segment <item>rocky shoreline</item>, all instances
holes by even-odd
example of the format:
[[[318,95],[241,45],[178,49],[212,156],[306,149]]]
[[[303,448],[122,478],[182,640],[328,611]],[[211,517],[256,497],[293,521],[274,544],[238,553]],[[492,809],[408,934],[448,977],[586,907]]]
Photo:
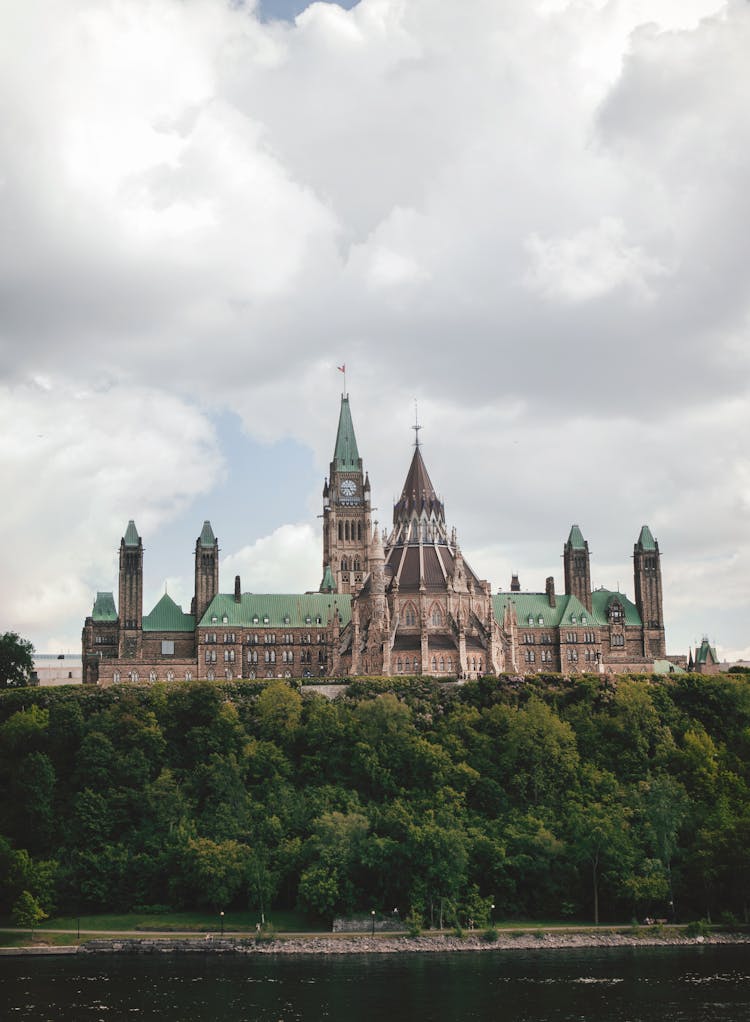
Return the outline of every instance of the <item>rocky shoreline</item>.
[[[162,938],[102,939],[88,941],[79,948],[82,953],[122,953],[126,954],[195,953],[301,955],[326,955],[481,952],[520,950],[560,950],[586,948],[605,948],[708,945],[750,943],[750,935],[743,933],[716,933],[704,936],[688,937],[681,933],[661,934],[646,931],[635,933],[608,931],[596,933],[535,933],[499,934],[497,940],[487,941],[480,933],[471,933],[460,937],[444,935],[407,936],[295,937],[257,940],[253,938],[166,939]]]

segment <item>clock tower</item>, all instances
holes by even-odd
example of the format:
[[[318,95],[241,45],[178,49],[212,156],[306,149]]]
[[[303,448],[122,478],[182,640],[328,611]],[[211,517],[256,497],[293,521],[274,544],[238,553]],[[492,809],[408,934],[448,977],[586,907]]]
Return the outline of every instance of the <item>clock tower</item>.
[[[368,571],[368,554],[371,537],[371,511],[369,478],[363,475],[362,460],[359,455],[350,411],[348,395],[342,395],[339,421],[333,459],[330,464],[330,472],[323,489],[324,504],[323,513],[323,580],[320,591],[354,594],[360,589]]]

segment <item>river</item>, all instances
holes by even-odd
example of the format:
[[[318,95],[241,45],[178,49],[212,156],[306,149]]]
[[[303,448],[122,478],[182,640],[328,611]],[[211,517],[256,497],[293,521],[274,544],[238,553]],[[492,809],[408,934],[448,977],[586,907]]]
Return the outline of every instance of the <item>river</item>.
[[[588,1020],[627,1022],[750,1022],[750,948],[746,946],[594,949],[428,954],[275,957],[201,955],[0,957],[0,1019],[40,1022],[148,1020],[163,1022],[287,1022],[298,1019],[334,1022],[417,1022],[473,1020],[484,1022],[573,1022]]]

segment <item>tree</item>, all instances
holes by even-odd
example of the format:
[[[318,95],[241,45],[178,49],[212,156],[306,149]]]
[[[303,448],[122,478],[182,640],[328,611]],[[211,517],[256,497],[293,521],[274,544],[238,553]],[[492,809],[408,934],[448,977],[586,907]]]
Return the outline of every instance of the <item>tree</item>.
[[[24,890],[14,905],[13,910],[13,917],[15,925],[21,928],[30,929],[32,940],[34,928],[48,916],[41,907],[39,903],[29,891]]]
[[[31,642],[20,638],[16,632],[7,632],[0,636],[0,688],[17,687],[23,687],[29,685],[34,667],[33,662],[34,647]]]

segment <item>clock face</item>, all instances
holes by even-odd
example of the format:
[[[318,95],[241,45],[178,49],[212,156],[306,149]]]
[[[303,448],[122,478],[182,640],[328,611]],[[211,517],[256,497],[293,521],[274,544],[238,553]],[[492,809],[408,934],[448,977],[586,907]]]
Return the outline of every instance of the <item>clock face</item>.
[[[347,479],[342,482],[340,487],[341,493],[344,498],[350,498],[354,496],[356,492],[356,484],[351,480]]]

